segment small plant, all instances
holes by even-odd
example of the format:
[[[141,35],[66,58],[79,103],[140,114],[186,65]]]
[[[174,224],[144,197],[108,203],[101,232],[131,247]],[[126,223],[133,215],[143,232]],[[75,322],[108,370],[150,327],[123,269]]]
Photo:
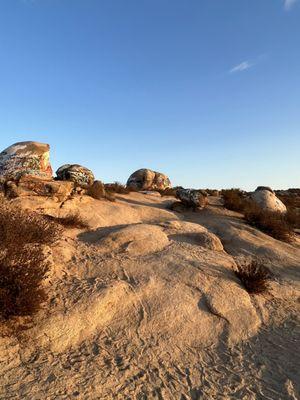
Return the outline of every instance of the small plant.
[[[255,294],[263,293],[267,291],[269,287],[269,283],[272,276],[270,271],[267,267],[257,260],[252,260],[249,262],[245,262],[238,265],[238,269],[234,272],[244,286],[248,293]]]
[[[42,284],[49,269],[49,264],[46,262],[45,257],[39,246],[29,246],[31,247],[18,248],[18,252],[8,252],[4,257],[0,259],[0,318],[3,320],[8,320],[14,317],[27,316],[32,316],[41,309],[42,305],[46,300],[47,296]]]
[[[60,227],[55,223],[44,218],[43,216],[36,213],[23,210],[17,206],[10,204],[7,200],[2,200],[0,203],[0,246],[9,247],[22,246],[29,243],[52,244],[60,237],[61,231]]]
[[[118,182],[114,182],[114,183],[105,184],[104,186],[107,191],[111,193],[124,194],[128,194],[133,191],[134,191],[133,189],[122,184]]]
[[[224,207],[230,210],[239,212],[243,212],[246,205],[246,201],[243,196],[242,192],[238,189],[231,189],[227,190],[222,190],[222,192],[221,192],[224,202]]]
[[[83,220],[79,213],[75,213],[70,213],[68,214],[64,217],[55,217],[48,215],[45,216],[48,220],[56,222],[61,225],[67,228],[80,228],[84,229],[89,228],[89,226],[87,222]]]
[[[48,296],[42,283],[46,276],[49,269],[49,264],[43,246],[52,244],[60,237],[61,227],[56,223],[45,218],[41,215],[23,210],[5,200],[0,201],[0,319],[2,323],[1,329],[2,333],[13,335],[18,333],[22,326],[20,318],[27,317],[31,320],[35,313],[41,309]]]

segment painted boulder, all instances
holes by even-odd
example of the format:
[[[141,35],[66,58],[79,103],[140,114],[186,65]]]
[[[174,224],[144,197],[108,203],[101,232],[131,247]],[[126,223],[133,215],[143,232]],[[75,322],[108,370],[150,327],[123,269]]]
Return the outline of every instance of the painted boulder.
[[[178,198],[186,207],[193,208],[202,208],[206,206],[208,202],[208,198],[206,192],[202,190],[189,189],[179,188],[176,192],[176,198]]]
[[[66,164],[62,166],[56,171],[57,179],[56,177],[57,180],[68,181],[72,181],[76,185],[84,188],[92,185],[94,181],[94,176],[92,172],[92,171],[87,168],[77,164]]]
[[[50,146],[47,144],[31,141],[24,142],[17,142],[0,153],[0,176],[6,180],[11,180],[15,181],[25,176],[31,176],[43,179],[52,179],[52,169],[50,163]]]

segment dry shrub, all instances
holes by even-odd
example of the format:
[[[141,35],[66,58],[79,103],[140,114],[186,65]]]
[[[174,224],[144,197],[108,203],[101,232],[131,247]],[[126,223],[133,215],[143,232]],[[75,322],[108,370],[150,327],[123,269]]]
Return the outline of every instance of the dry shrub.
[[[61,232],[61,227],[52,221],[48,220],[42,216],[28,211],[23,210],[4,200],[0,201],[0,319],[6,323],[2,327],[4,331],[10,326],[9,330],[9,334],[16,334],[20,328],[20,320],[15,319],[19,317],[31,317],[41,308],[47,297],[45,290],[42,285],[42,281],[45,279],[49,266],[46,255],[43,249],[43,245],[53,244],[59,237]]]
[[[269,287],[269,282],[272,277],[270,270],[263,264],[257,260],[252,260],[249,262],[245,262],[241,264],[238,264],[238,269],[235,273],[247,291],[248,293],[255,294],[263,293],[267,291]]]
[[[276,239],[288,242],[291,241],[293,234],[293,230],[287,218],[287,215],[279,212],[275,212],[269,211],[263,209],[254,202],[247,202],[243,212],[246,220],[250,225],[254,226],[264,232],[268,234]]]
[[[47,244],[49,245],[54,243],[59,238],[61,231],[58,225],[53,222],[46,219],[42,216],[36,213],[23,210],[17,206],[11,205],[8,201],[2,200],[0,203],[0,236],[1,246],[9,247],[10,246],[16,246],[20,247],[26,244],[33,243]]]
[[[285,216],[288,223],[293,229],[300,229],[300,208],[288,208]]]
[[[231,189],[227,190],[222,190],[222,192],[221,192],[224,202],[224,207],[230,210],[239,212],[243,212],[245,207],[245,199],[240,189]]]
[[[48,215],[45,216],[48,220],[56,222],[61,225],[67,228],[80,228],[84,229],[89,228],[89,224],[85,221],[82,218],[78,212],[74,213],[70,213],[63,217],[56,217]]]
[[[8,320],[14,317],[27,316],[31,316],[41,309],[42,305],[47,299],[46,293],[42,285],[42,283],[49,269],[49,264],[46,262],[45,257],[39,246],[32,246],[28,247],[18,248],[18,252],[14,252],[8,251],[6,255],[0,259],[0,317],[4,320]]]
[[[115,183],[109,183],[104,185],[105,189],[106,190],[110,193],[124,194],[128,194],[131,192],[135,191],[134,189],[126,186],[118,182],[113,182]]]

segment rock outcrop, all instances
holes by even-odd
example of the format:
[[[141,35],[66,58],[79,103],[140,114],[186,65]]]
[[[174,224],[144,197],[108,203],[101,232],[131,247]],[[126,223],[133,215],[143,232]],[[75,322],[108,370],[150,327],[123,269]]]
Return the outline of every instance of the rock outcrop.
[[[87,168],[77,164],[66,164],[62,166],[56,171],[57,178],[56,179],[58,180],[75,182],[73,183],[77,186],[79,186],[85,188],[90,186],[93,184],[94,180],[94,176],[92,172],[92,171]]]
[[[278,198],[276,196],[274,192],[268,188],[260,187],[258,187],[255,192],[254,191],[251,195],[251,199],[263,209],[269,211],[285,213],[287,209],[283,202]]]
[[[12,181],[7,181],[3,186],[3,191],[6,197],[11,198],[33,196],[39,196],[48,197],[59,202],[64,201],[72,195],[74,191],[74,186],[73,182],[65,182],[45,180],[37,179],[33,177],[22,177],[18,182]]]
[[[29,176],[44,179],[52,179],[52,170],[49,159],[49,154],[50,146],[47,144],[30,141],[24,142],[17,142],[0,153],[0,177],[4,178],[7,181],[11,180],[16,181],[25,176]]]
[[[139,190],[161,190],[166,189],[171,187],[171,182],[167,176],[159,172],[153,171],[149,169],[139,169],[132,174],[129,178],[127,182],[127,186],[134,189]]]
[[[202,208],[206,206],[208,202],[208,198],[206,192],[202,190],[189,189],[179,188],[176,192],[176,198],[180,200],[186,207],[193,208]]]

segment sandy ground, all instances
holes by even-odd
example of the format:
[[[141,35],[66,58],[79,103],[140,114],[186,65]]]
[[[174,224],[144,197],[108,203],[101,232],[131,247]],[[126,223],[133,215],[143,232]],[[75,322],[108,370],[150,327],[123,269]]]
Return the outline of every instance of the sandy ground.
[[[167,210],[168,205],[175,199],[136,193],[120,195],[115,203],[97,200],[84,196],[59,204],[37,197],[22,199],[22,206],[53,215],[63,215],[76,209],[91,226],[89,231],[69,229],[51,251],[52,269],[47,284],[49,303],[46,309],[37,316],[34,328],[28,331],[22,343],[12,338],[0,338],[0,399],[165,399],[299,399],[299,312],[300,248],[299,241],[291,245],[280,242],[245,224],[239,214],[224,210],[218,198],[211,197],[209,207],[202,211],[180,214]],[[251,256],[262,257],[275,275],[269,294],[249,296],[233,273],[238,259]]]

